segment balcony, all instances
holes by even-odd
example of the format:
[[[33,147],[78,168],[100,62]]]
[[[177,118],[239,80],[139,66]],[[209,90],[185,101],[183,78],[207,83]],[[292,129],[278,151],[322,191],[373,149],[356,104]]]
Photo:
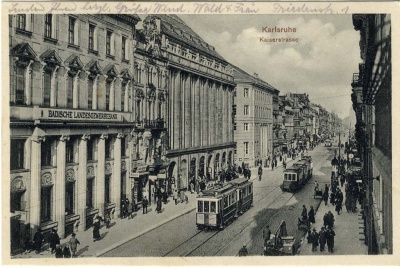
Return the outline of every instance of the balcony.
[[[143,129],[163,129],[165,128],[164,124],[164,120],[160,118],[153,120],[149,120],[145,119],[140,121],[135,121],[134,124],[136,128]]]

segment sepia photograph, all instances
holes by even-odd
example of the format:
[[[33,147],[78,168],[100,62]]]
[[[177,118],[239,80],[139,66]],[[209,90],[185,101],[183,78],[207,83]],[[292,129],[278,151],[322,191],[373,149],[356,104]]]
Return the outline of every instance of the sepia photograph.
[[[326,2],[317,7],[282,2],[268,5],[269,13],[262,12],[261,3],[177,3],[172,6],[160,3],[104,3],[86,2],[65,4],[33,2],[3,5],[3,37],[2,144],[3,256],[12,265],[22,261],[42,260],[57,266],[56,258],[77,258],[73,263],[82,265],[83,259],[111,260],[115,266],[124,258],[166,257],[230,257],[231,262],[255,259],[261,265],[286,259],[296,266],[296,258],[322,259],[377,255],[393,256],[393,236],[392,132],[392,11],[360,12],[342,3],[338,6]]]

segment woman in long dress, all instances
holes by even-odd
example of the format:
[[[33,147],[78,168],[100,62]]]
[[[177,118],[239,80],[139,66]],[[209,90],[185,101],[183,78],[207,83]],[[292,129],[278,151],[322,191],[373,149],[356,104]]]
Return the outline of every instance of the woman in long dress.
[[[93,226],[93,241],[101,240],[100,239],[100,221],[97,217],[94,221]]]

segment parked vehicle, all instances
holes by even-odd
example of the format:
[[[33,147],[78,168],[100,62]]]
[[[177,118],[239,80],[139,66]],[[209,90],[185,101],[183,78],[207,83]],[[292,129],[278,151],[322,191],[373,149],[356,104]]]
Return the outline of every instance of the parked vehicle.
[[[215,184],[212,188],[205,190],[197,197],[196,220],[196,224],[199,229],[222,229],[236,218],[246,211],[251,207],[253,200],[253,182],[252,182],[245,178],[238,178],[224,184]]]
[[[282,221],[275,234],[272,234],[270,239],[264,243],[264,256],[273,256],[292,255],[296,255],[298,252],[301,245],[299,239],[297,239],[292,236],[287,236],[286,222]]]

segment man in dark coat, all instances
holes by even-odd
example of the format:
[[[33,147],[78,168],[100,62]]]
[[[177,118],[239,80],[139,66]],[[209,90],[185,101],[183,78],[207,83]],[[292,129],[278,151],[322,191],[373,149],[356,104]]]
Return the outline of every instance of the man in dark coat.
[[[63,250],[60,245],[61,244],[57,244],[56,246],[55,253],[55,258],[63,258]]]
[[[33,240],[34,247],[36,255],[37,254],[39,254],[41,250],[44,237],[44,236],[40,228],[39,228],[35,234]]]
[[[143,214],[147,214],[147,210],[148,202],[147,197],[145,196],[142,201],[143,213]]]
[[[325,190],[322,196],[322,197],[324,201],[326,207],[328,205],[329,193],[326,191]]]
[[[97,216],[93,223],[93,240],[94,242],[98,240],[100,240],[101,236],[100,235],[100,220]]]
[[[310,223],[315,223],[315,212],[313,208],[313,206],[311,206],[310,208],[310,212],[309,210],[308,215]]]
[[[56,229],[52,229],[52,230],[49,236],[49,243],[51,250],[51,254],[53,254],[56,249],[56,245],[59,244],[60,244],[60,239]]]
[[[244,255],[244,257],[248,255],[248,251],[246,247],[246,245],[242,245],[244,246],[239,250],[239,257],[243,257]]]
[[[162,201],[160,196],[157,200],[157,201],[156,205],[157,203],[156,208],[157,213],[161,213],[162,211]]]
[[[319,234],[317,233],[315,228],[313,228],[313,230],[310,236],[310,241],[312,244],[312,250],[313,252],[317,251],[318,244],[319,240]]]
[[[327,231],[326,232],[326,236],[328,248],[328,251],[331,253],[333,253],[334,243],[335,232],[333,231],[331,227],[328,227]]]
[[[265,230],[263,230],[263,237],[264,241],[269,241],[272,233],[270,229],[269,230],[269,225],[267,225]]]
[[[71,253],[70,248],[68,243],[67,243],[64,248],[63,251],[63,258],[71,258]]]
[[[324,227],[321,227],[321,231],[319,233],[319,237],[320,251],[323,252],[325,248],[326,240],[326,232]]]
[[[330,210],[327,214],[328,218],[328,223],[327,225],[331,228],[333,227],[334,221],[334,217],[332,213],[331,212]]]
[[[306,217],[307,215],[307,210],[305,205],[303,205],[303,209],[301,214],[302,216],[303,218],[305,214]]]

